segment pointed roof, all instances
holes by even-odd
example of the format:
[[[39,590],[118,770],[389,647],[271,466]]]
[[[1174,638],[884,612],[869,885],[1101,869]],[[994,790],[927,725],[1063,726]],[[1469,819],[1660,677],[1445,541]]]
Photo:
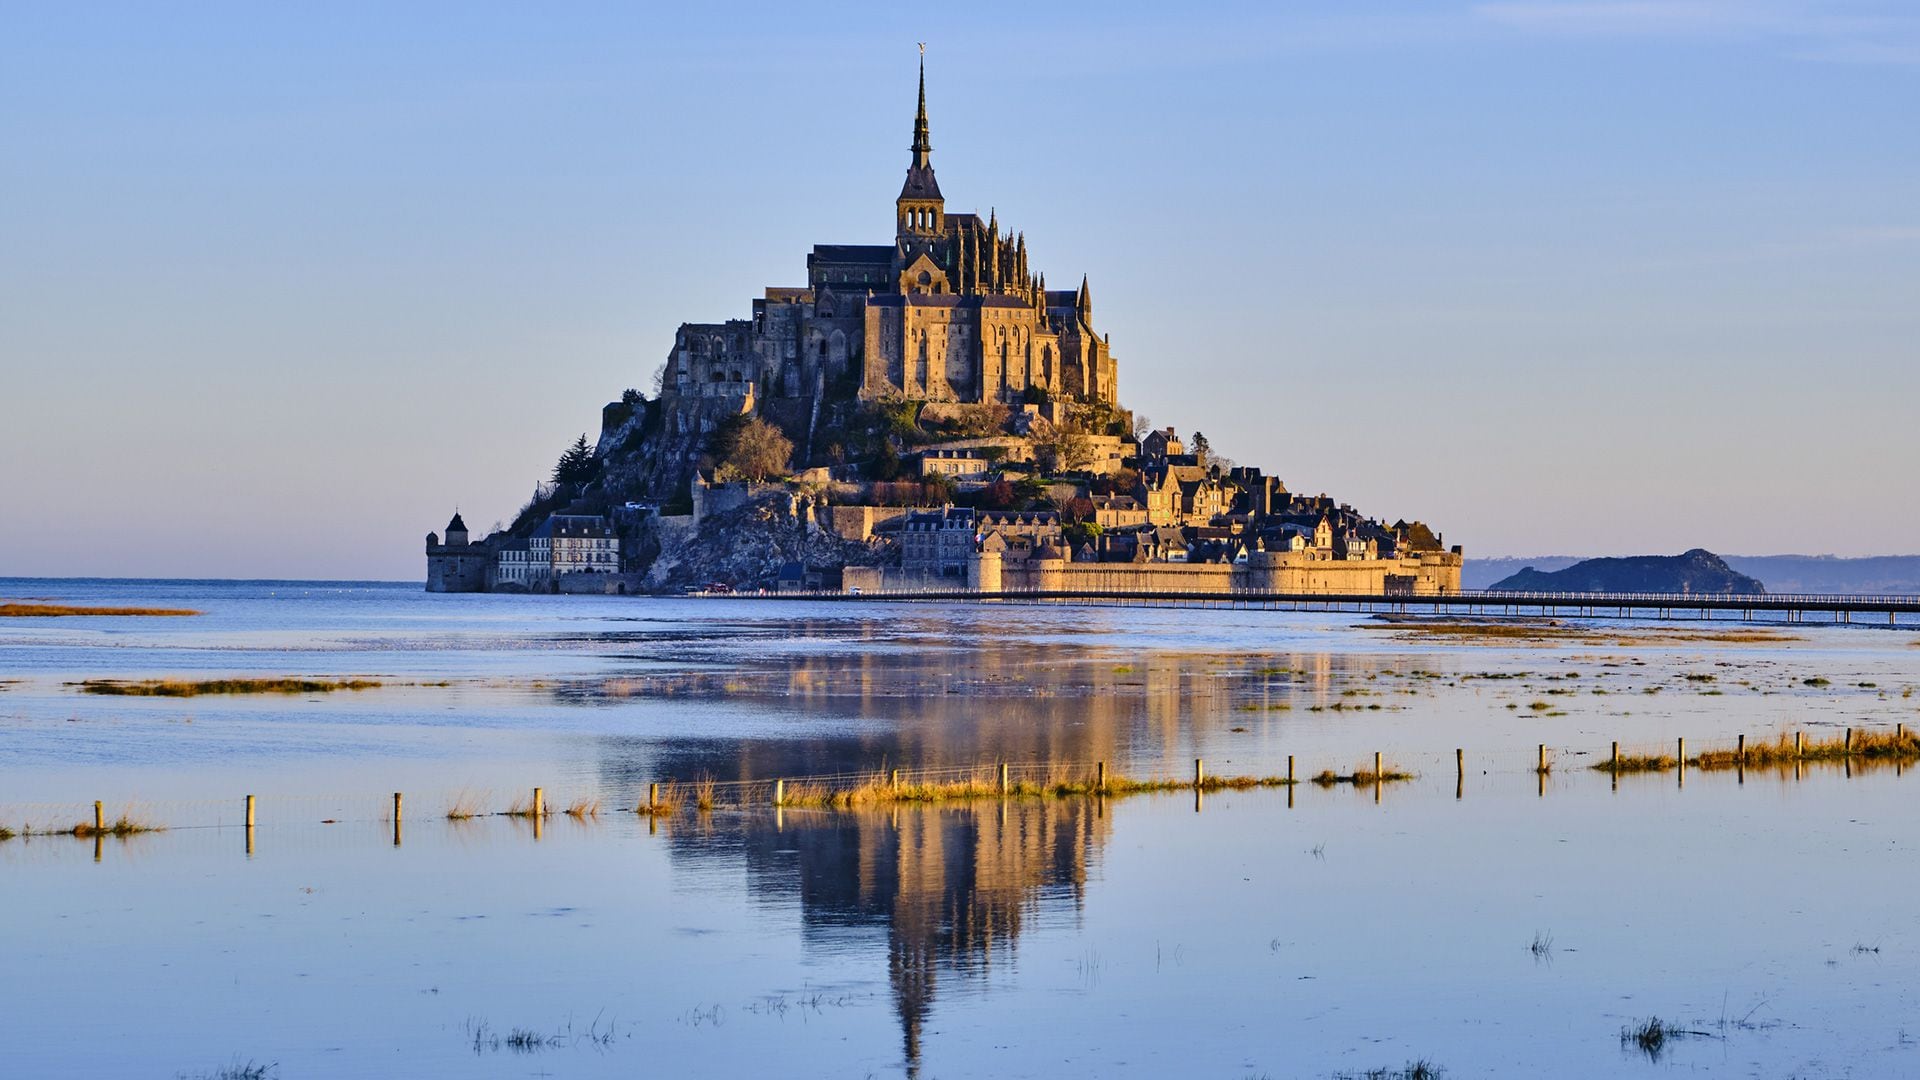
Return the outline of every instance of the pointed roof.
[[[918,106],[911,149],[913,156],[898,200],[943,200],[930,161],[929,128],[926,107],[924,53],[924,44],[921,51]]]
[[[456,511],[447,526],[445,531],[450,534],[454,532],[467,532],[468,530],[459,512]]]

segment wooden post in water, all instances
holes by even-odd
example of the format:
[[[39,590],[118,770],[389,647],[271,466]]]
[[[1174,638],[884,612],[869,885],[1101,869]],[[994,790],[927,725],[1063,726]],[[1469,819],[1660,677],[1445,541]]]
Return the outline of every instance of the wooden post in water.
[[[1463,748],[1456,748],[1456,766],[1457,778],[1464,779],[1464,752]]]
[[[897,768],[890,770],[889,784],[892,791],[897,792],[900,787],[900,770]]]
[[[1204,784],[1204,765],[1202,759],[1196,758],[1194,762],[1194,779],[1193,783],[1196,791],[1200,790]]]
[[[1295,782],[1295,770],[1294,755],[1289,754],[1287,757],[1287,771],[1286,776],[1288,785],[1290,792]]]
[[[256,797],[250,794],[245,796],[244,807],[244,827],[250,830],[255,827],[255,809]]]
[[[532,816],[537,821],[544,816],[544,803],[543,788],[535,786],[532,792]]]
[[[1619,744],[1616,739],[1611,745],[1610,770],[1617,777],[1619,769]]]
[[[784,779],[775,780],[773,792],[773,805],[778,808],[784,804]]]
[[[658,788],[659,786],[657,782],[650,782],[648,788],[647,805],[647,809],[650,814],[656,812],[658,807]]]
[[[1009,773],[1009,765],[1003,761],[999,764],[998,777],[998,784],[999,794],[1005,798],[1010,792]]]
[[[1746,737],[1744,733],[1737,736],[1737,755],[1739,763],[1743,766],[1746,760]]]
[[[1542,774],[1546,773],[1548,768],[1547,759],[1547,749],[1545,744],[1537,744],[1537,762],[1536,771]]]
[[[1852,756],[1853,750],[1853,729],[1850,727],[1845,730],[1843,749],[1846,756]]]
[[[401,792],[396,791],[393,795],[392,806],[393,836],[393,846],[398,847],[402,845],[402,822],[403,796]]]
[[[1373,754],[1373,771],[1377,784],[1382,775],[1382,753],[1376,750]]]
[[[1797,730],[1794,735],[1794,748],[1796,763],[1803,757],[1803,733]]]
[[[1107,789],[1107,765],[1104,760],[1096,761],[1095,792],[1099,794],[1105,794]]]
[[[100,834],[104,832],[104,815],[103,802],[97,799],[94,803],[94,812],[93,827],[96,835]]]

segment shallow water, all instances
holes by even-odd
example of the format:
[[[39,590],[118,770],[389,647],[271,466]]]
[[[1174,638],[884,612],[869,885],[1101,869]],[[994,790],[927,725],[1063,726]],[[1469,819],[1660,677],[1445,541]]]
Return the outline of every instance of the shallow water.
[[[1891,766],[1610,777],[1588,769],[1615,739],[1632,748],[1920,722],[1920,654],[1910,633],[1797,626],[1786,641],[1704,641],[1670,627],[1605,625],[1595,639],[1534,644],[1434,641],[1350,615],[1155,609],[941,607],[605,598],[439,597],[396,586],[0,581],[0,596],[195,606],[195,619],[1,621],[0,824],[72,824],[100,799],[170,828],[101,844],[54,836],[0,842],[0,1008],[14,1023],[18,1075],[193,1075],[236,1061],[277,1062],[279,1076],[737,1075],[776,1066],[799,1076],[1325,1076],[1428,1059],[1457,1075],[1898,1076],[1920,1072],[1912,776]],[[1249,774],[1352,768],[1376,751],[1420,774],[1407,784],[1144,796],[777,813],[737,781],[997,762],[1079,771],[1099,759],[1130,775]],[[366,674],[403,685],[310,697],[122,698],[78,693],[79,678]],[[652,823],[628,813],[650,779],[718,778],[724,806]],[[599,818],[445,820],[459,795],[501,810],[538,783],[551,804],[602,798]],[[1656,1014],[1689,1030],[1655,1058],[1621,1043],[1621,1026]],[[400,843],[387,816],[392,791],[407,792]],[[238,827],[246,793],[259,796],[255,835]],[[1538,743],[1551,747],[1553,774],[1533,775]]]

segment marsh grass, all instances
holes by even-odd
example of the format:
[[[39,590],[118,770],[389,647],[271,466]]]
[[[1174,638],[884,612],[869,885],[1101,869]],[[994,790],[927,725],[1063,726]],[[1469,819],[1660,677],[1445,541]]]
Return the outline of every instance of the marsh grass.
[[[602,802],[599,798],[576,798],[566,808],[564,812],[567,816],[579,820],[584,820],[588,818],[599,819]]]
[[[651,806],[643,800],[637,806],[635,812],[641,816],[664,817],[676,813],[686,799],[677,784],[669,782],[660,785],[656,800]]]
[[[1012,779],[1003,794],[995,771],[983,769],[964,777],[942,780],[905,780],[894,786],[888,773],[877,772],[862,781],[843,787],[803,781],[786,781],[782,798],[782,806],[844,809],[903,803],[935,803],[1006,798],[1025,799],[1103,796],[1116,797],[1146,793],[1196,790],[1192,779],[1149,779],[1128,777],[1109,770],[1103,787],[1094,772],[1059,766],[1038,778]],[[1211,792],[1286,786],[1293,782],[1282,776],[1206,776],[1196,789]]]
[[[1803,762],[1863,761],[1868,762],[1920,762],[1920,736],[1910,729],[1891,731],[1854,730],[1850,745],[1845,733],[1824,738],[1804,738],[1797,751],[1792,733],[1781,733],[1772,740],[1748,741],[1743,756],[1737,748],[1706,749],[1686,758],[1686,766],[1706,771],[1746,768],[1780,768]],[[1674,755],[1665,753],[1634,754],[1622,752],[1616,764],[1610,757],[1591,766],[1595,771],[1646,772],[1674,770],[1680,763]]]
[[[455,794],[446,811],[446,819],[452,821],[468,821],[477,817],[483,812],[482,808],[486,798],[484,794],[475,794],[463,789]]]
[[[1343,784],[1366,786],[1378,783],[1398,782],[1412,780],[1415,776],[1391,764],[1383,764],[1378,772],[1368,765],[1357,766],[1352,773],[1343,775],[1331,769],[1323,770],[1311,778],[1311,782],[1322,787],[1331,787]]]
[[[164,831],[164,826],[136,819],[127,813],[123,813],[114,820],[105,824],[97,830],[91,822],[83,822],[75,825],[70,832],[77,838],[91,838],[97,835],[120,837]]]
[[[176,1074],[182,1080],[267,1080],[278,1075],[278,1062],[263,1064],[250,1060],[243,1063],[237,1060],[232,1063],[211,1072],[203,1072],[191,1074],[184,1073]]]
[[[78,687],[82,692],[101,695],[133,696],[184,697],[220,694],[296,694],[367,690],[383,686],[383,682],[366,679],[307,679],[283,678],[248,678],[204,680],[161,679],[129,681],[106,679],[91,679],[69,684]]]
[[[201,611],[189,609],[130,607],[93,607],[21,602],[0,603],[0,617],[54,617],[99,616],[181,617],[201,615]]]
[[[165,831],[167,827],[137,818],[130,809],[97,829],[90,820],[63,827],[36,827],[30,824],[22,825],[18,832],[0,826],[0,841],[17,837],[28,838],[35,837],[70,836],[81,839],[110,836],[120,838]]]
[[[697,810],[702,813],[710,813],[716,805],[716,791],[717,785],[715,779],[709,775],[703,775],[695,780],[692,785],[692,800]]]
[[[1638,1048],[1652,1061],[1657,1061],[1668,1048],[1668,1044],[1683,1038],[1699,1036],[1711,1037],[1712,1033],[1681,1028],[1667,1022],[1655,1015],[1644,1020],[1632,1022],[1622,1027],[1620,1034],[1621,1046]]]
[[[543,804],[536,815],[531,795],[525,795],[516,798],[506,811],[502,812],[502,816],[513,818],[531,819],[537,816],[546,817],[550,817],[552,813],[551,805]]]
[[[1409,1062],[1400,1068],[1385,1067],[1356,1072],[1350,1071],[1333,1073],[1334,1080],[1438,1080],[1445,1075],[1445,1069],[1424,1059]]]

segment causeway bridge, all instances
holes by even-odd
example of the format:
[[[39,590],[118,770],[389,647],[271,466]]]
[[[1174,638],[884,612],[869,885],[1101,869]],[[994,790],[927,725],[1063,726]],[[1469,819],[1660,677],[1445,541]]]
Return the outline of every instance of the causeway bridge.
[[[1920,595],[1584,593],[1469,591],[1440,594],[1399,595],[1238,591],[1115,591],[1088,589],[982,592],[968,589],[908,588],[852,592],[811,590],[693,594],[708,597],[848,602],[987,603],[1012,604],[1106,604],[1122,606],[1175,606],[1231,609],[1440,615],[1481,618],[1558,617],[1638,619],[1685,619],[1711,621],[1857,624],[1920,628]]]

